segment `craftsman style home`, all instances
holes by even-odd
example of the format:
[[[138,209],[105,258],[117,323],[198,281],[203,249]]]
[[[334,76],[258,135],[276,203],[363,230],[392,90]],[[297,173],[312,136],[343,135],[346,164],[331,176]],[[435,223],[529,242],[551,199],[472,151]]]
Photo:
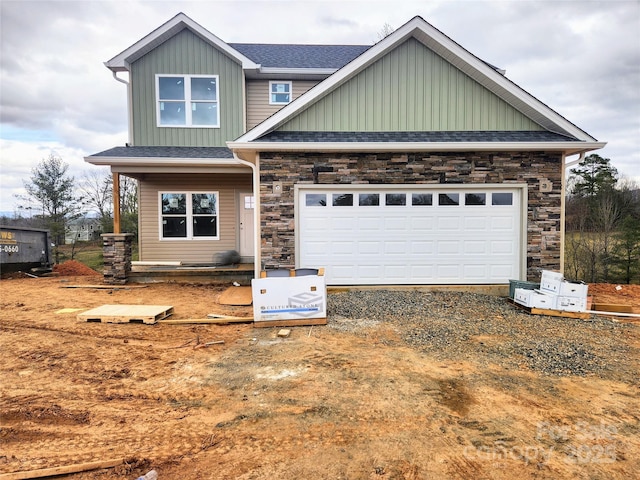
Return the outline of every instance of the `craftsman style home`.
[[[542,269],[562,270],[564,223],[564,171],[568,158],[601,148],[605,145],[509,80],[501,70],[481,60],[418,16],[374,45],[286,45],[226,43],[185,15],[179,14],[105,64],[126,87],[129,107],[129,143],[85,158],[90,164],[110,166],[114,175],[126,175],[139,180],[139,257],[142,262],[208,264],[218,252],[237,250],[244,262],[253,263],[256,276],[261,269],[324,267],[328,285],[403,284],[505,284],[510,279],[538,279]]]

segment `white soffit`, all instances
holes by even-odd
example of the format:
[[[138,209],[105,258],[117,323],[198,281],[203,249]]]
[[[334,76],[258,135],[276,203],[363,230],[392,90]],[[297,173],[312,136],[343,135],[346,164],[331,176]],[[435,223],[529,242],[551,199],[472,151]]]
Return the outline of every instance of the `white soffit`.
[[[548,130],[552,132],[571,135],[582,141],[589,142],[597,142],[594,138],[525,91],[493,68],[465,49],[421,18],[417,16],[373,46],[334,74],[236,140],[240,143],[250,142],[275,129],[326,95],[411,37],[419,41],[479,83],[503,99]]]
[[[85,162],[95,165],[104,166],[139,166],[178,167],[188,166],[195,167],[226,167],[228,166],[248,168],[245,164],[233,158],[198,158],[164,157],[127,157],[105,156],[90,156],[83,158]]]

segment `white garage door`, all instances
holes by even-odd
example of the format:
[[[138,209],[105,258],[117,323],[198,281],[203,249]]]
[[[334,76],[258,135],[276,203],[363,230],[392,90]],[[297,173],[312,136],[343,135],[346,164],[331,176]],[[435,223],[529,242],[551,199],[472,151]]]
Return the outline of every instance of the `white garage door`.
[[[325,267],[328,285],[377,284],[475,284],[508,283],[509,279],[520,279],[521,251],[521,189],[506,189],[501,187],[489,188],[395,187],[393,191],[386,187],[355,187],[351,188],[299,188],[297,196],[297,264],[301,267]]]

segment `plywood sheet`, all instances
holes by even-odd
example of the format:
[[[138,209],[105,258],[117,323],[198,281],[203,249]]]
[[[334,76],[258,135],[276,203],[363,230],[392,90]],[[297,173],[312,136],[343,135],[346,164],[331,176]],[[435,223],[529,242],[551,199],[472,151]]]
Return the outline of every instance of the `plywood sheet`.
[[[249,286],[233,286],[224,291],[220,296],[217,302],[222,305],[243,306],[248,306],[252,304],[252,288]]]
[[[159,320],[163,319],[173,314],[173,306],[151,305],[104,305],[77,315],[78,319],[90,322],[121,323],[135,323],[154,324]]]

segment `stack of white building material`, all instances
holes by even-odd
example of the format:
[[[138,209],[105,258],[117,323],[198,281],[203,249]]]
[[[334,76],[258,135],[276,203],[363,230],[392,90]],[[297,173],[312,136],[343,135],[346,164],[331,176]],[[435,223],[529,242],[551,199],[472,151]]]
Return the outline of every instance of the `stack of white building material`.
[[[534,308],[578,312],[583,312],[587,310],[587,303],[588,285],[579,283],[574,283],[566,281],[561,273],[543,270],[539,289],[535,290],[528,290],[519,288],[515,289],[514,300],[517,303],[530,308]]]

